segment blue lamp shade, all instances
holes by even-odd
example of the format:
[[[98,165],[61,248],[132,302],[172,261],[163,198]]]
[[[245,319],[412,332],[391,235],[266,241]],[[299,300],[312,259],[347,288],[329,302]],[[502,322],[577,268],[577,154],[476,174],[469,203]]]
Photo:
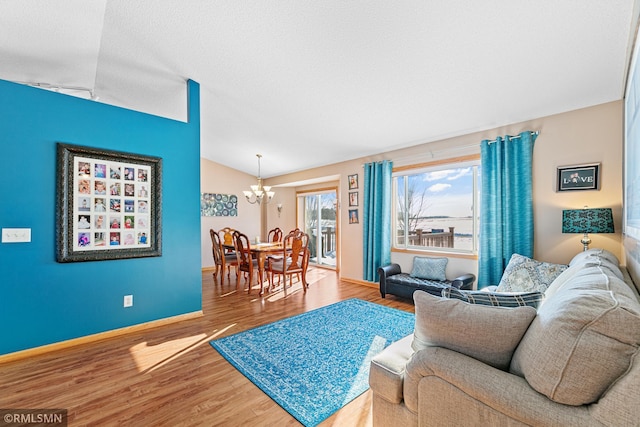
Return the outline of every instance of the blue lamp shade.
[[[588,246],[591,241],[588,237],[588,233],[614,233],[614,227],[612,209],[608,208],[602,208],[594,209],[584,208],[586,209],[567,210],[563,210],[562,233],[583,233],[585,237],[580,241],[584,244],[583,249],[587,250]]]
[[[601,208],[599,209],[589,209],[563,210],[562,233],[614,233],[614,226],[612,213],[612,209],[608,208]]]

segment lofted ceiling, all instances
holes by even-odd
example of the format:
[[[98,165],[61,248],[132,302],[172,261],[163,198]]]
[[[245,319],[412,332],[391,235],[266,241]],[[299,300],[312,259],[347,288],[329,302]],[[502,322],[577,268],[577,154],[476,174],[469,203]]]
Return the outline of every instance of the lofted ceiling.
[[[201,83],[201,156],[253,175],[257,174],[257,153],[262,154],[261,176],[268,177],[365,156],[621,99],[637,20],[637,0],[323,0],[135,0],[1,0],[0,5],[0,79],[51,87],[75,96],[98,97],[97,101],[179,120],[186,120],[186,78]]]

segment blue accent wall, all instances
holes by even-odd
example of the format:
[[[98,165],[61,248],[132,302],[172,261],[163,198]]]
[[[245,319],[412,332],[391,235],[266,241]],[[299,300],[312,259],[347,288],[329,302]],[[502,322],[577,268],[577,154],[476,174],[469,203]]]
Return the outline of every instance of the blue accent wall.
[[[200,179],[200,137],[199,84],[187,81],[188,123],[168,119],[48,91],[0,80],[0,228],[32,228],[31,243],[0,243],[0,355],[160,319],[201,310]],[[163,158],[162,224],[163,228],[162,257],[87,262],[57,263],[55,250],[56,198],[56,142],[155,156]],[[123,308],[123,295],[133,295],[134,307]]]

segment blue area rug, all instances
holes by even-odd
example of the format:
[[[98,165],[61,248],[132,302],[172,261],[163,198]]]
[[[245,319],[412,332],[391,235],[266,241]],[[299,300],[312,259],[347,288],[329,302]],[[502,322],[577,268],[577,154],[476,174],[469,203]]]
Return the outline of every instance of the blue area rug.
[[[213,341],[211,345],[236,368],[306,427],[315,426],[368,389],[369,366],[371,358],[390,344],[413,332],[414,326],[414,314],[357,299],[350,299]]]

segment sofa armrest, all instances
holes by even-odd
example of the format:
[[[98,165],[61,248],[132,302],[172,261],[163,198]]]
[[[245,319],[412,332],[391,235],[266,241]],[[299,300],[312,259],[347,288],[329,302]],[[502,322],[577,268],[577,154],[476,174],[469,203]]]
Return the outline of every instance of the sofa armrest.
[[[372,358],[370,366],[369,383],[372,391],[391,403],[400,403],[403,399],[403,384],[405,369],[407,363],[413,353],[411,345],[413,338],[413,333],[393,343],[378,354]]]
[[[404,401],[408,408],[417,413],[419,420],[448,420],[450,425],[481,425],[484,416],[484,423],[506,425],[510,424],[544,426],[587,426],[602,425],[591,417],[588,406],[571,406],[553,402],[530,387],[525,379],[490,366],[457,352],[440,347],[431,347],[415,352],[407,364],[404,379]],[[461,405],[462,401],[466,402],[463,411]],[[441,398],[448,395],[448,399]]]
[[[394,263],[384,266],[378,268],[378,272],[380,276],[381,279],[384,278],[388,277],[395,274],[399,274],[401,273],[401,269],[400,265],[396,263]]]
[[[451,286],[452,286],[458,289],[465,290],[470,290],[473,288],[473,284],[476,278],[474,274],[469,273],[460,276],[451,281]]]
[[[396,274],[401,274],[401,269],[400,265],[396,263],[393,263],[388,265],[384,266],[378,268],[378,271],[380,283],[380,291],[382,298],[385,298],[386,292],[386,278]]]

